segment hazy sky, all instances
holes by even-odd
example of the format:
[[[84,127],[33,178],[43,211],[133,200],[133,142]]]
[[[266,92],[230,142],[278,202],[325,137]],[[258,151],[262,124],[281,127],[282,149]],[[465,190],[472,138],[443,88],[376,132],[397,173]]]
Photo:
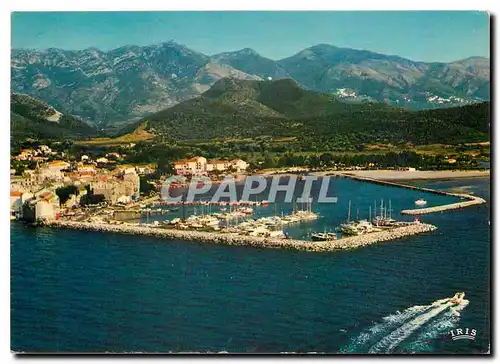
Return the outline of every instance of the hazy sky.
[[[248,47],[254,49],[264,56],[274,59],[287,57],[315,44],[323,43],[402,56],[413,60],[430,61],[452,61],[474,56],[489,56],[489,15],[484,12],[462,12],[454,11],[432,12],[341,12],[333,12],[36,12],[12,13],[12,48],[34,48],[43,49],[53,47],[76,50],[92,47],[107,50],[126,45],[147,45],[172,40],[209,55]]]

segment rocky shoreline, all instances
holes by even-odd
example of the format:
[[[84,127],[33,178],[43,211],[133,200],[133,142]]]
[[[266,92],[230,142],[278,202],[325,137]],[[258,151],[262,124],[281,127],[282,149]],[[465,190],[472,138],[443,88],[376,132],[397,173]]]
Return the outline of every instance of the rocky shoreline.
[[[354,236],[326,242],[314,242],[291,239],[268,238],[240,235],[233,233],[223,233],[192,231],[184,231],[126,224],[92,223],[64,220],[56,220],[45,224],[45,226],[55,228],[80,230],[135,235],[151,236],[167,240],[179,240],[235,246],[249,246],[257,248],[286,249],[313,252],[323,252],[357,248],[414,235],[432,231],[438,228],[432,225],[421,223],[410,224],[400,227],[358,236]]]

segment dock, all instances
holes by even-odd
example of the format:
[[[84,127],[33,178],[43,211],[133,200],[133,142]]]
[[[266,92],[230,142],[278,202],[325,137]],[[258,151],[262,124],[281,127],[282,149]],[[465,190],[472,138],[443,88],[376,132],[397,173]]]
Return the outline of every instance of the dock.
[[[401,214],[406,215],[421,215],[448,211],[486,203],[486,201],[479,197],[466,194],[436,190],[424,187],[405,184],[397,182],[387,181],[366,177],[355,176],[347,173],[335,173],[337,175],[355,180],[372,183],[416,190],[436,194],[457,197],[466,201],[431,207],[401,210]]]
[[[55,220],[44,224],[53,228],[70,229],[121,234],[150,236],[166,240],[182,240],[192,242],[219,244],[234,246],[248,246],[256,248],[285,249],[312,252],[324,252],[351,249],[362,247],[380,242],[385,242],[436,230],[435,226],[422,223],[415,223],[382,231],[325,242],[315,242],[299,240],[242,235],[234,233],[229,233],[194,231],[185,231],[122,223],[117,224],[98,222],[83,222],[67,220]]]

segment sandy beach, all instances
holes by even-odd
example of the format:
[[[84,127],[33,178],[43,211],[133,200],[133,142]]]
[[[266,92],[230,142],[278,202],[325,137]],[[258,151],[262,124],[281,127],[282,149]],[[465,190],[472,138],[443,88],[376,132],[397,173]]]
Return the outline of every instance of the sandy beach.
[[[451,171],[407,171],[385,170],[362,170],[356,171],[350,170],[348,171],[335,171],[318,173],[318,175],[333,174],[339,173],[340,174],[346,174],[360,177],[364,177],[388,181],[398,181],[421,180],[431,180],[467,178],[490,178],[490,170]]]

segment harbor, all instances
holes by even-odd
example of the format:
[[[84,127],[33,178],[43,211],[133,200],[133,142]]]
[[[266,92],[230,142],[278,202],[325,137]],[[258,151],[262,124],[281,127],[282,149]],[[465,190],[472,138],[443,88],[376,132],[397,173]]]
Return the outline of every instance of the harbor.
[[[419,215],[451,210],[484,203],[484,199],[467,194],[441,191],[428,188],[343,174],[336,174],[340,177],[381,185],[425,192],[448,197],[437,201],[428,196],[432,204],[439,205],[427,207],[427,201],[421,198],[414,200],[415,208],[408,210],[408,202],[401,204],[397,193],[383,194],[379,201],[360,200],[357,196],[351,194],[347,208],[347,218],[341,218],[338,211],[332,220],[330,209],[323,204],[316,204],[313,212],[313,203],[297,204],[296,197],[290,204],[271,203],[265,199],[226,201],[199,200],[188,202],[182,201],[171,203],[153,198],[137,201],[131,209],[103,206],[79,214],[69,213],[62,215],[56,221],[46,221],[43,225],[53,227],[152,236],[167,240],[193,241],[238,246],[249,246],[261,248],[277,248],[307,251],[334,251],[361,247],[432,231],[438,227],[419,221]],[[415,215],[413,222],[392,217],[393,206],[391,202],[395,197],[399,215]],[[354,213],[355,219],[351,217],[351,198],[355,199]],[[457,197],[465,201],[455,202]]]
[[[351,199],[347,209],[347,218],[331,220],[322,214],[325,206],[317,205],[314,212],[311,203],[303,204],[299,207],[294,199],[291,204],[281,206],[277,203],[270,203],[266,200],[254,201],[213,202],[209,200],[189,202],[168,203],[156,201],[138,203],[134,209],[120,210],[105,208],[80,217],[65,216],[55,221],[45,222],[45,226],[104,232],[151,236],[166,240],[178,240],[237,246],[247,246],[261,248],[286,249],[316,252],[335,251],[362,247],[381,242],[385,242],[437,230],[436,226],[421,222],[418,216],[412,221],[396,220],[392,215],[391,195],[384,205],[384,197],[371,203],[356,200],[355,218],[351,218]],[[419,215],[453,208],[461,208],[465,203],[473,204],[484,200],[469,195],[470,201],[424,208],[428,201],[421,199],[415,201],[416,209],[400,211],[402,215]],[[457,197],[463,195],[389,182],[371,181],[359,178],[365,182],[373,182],[416,190]],[[322,223],[313,222],[321,218]],[[296,234],[297,228],[303,232]],[[167,218],[160,216],[167,214]]]
[[[246,235],[235,233],[225,233],[202,231],[166,229],[160,227],[146,226],[121,222],[117,223],[96,223],[65,220],[57,220],[45,223],[45,225],[52,228],[81,230],[110,233],[151,236],[166,240],[180,240],[192,242],[219,244],[234,246],[248,246],[256,248],[285,249],[313,252],[324,252],[358,248],[381,242],[385,242],[406,237],[433,231],[437,229],[435,225],[420,223],[409,223],[405,225],[376,232],[318,243],[293,239],[287,239]]]

